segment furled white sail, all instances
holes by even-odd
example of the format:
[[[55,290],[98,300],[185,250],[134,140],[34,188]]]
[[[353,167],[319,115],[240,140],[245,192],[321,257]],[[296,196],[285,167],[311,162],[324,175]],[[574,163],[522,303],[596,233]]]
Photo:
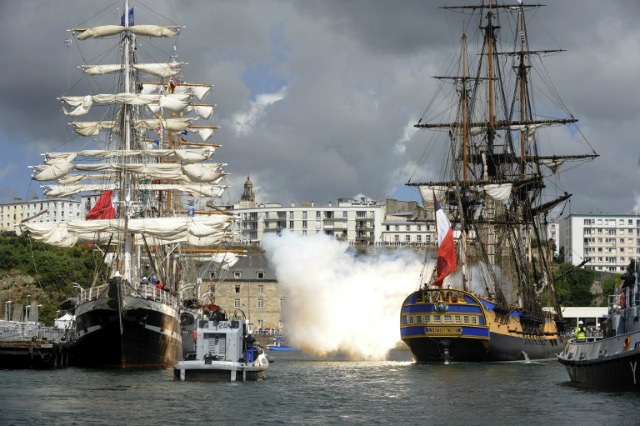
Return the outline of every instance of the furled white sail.
[[[503,203],[507,203],[510,198],[513,185],[512,183],[504,183],[500,184],[486,184],[478,186],[477,190],[482,191],[494,200],[499,201]]]
[[[175,190],[187,193],[192,197],[203,198],[201,197],[220,198],[226,189],[226,187],[217,185],[207,184],[191,184],[139,184],[134,187],[138,190],[159,191]],[[107,184],[103,184],[57,185],[47,185],[43,187],[46,196],[51,197],[66,197],[89,191],[94,192],[100,192],[106,190],[115,190],[119,189],[119,185],[115,183]]]
[[[205,182],[212,182],[222,175],[222,164],[214,163],[195,163],[182,165],[178,163],[93,163],[89,164],[79,163],[72,163],[63,159],[51,160],[51,164],[33,166],[33,169],[39,172],[31,178],[35,180],[40,181],[50,181],[59,179],[66,175],[73,170],[83,171],[118,172],[128,172],[134,174],[157,179],[181,179],[186,177],[192,182],[204,183]]]
[[[418,187],[424,205],[434,205],[434,200],[433,198],[434,192],[436,197],[440,203],[445,203],[447,200],[445,196],[449,188],[445,186],[431,185],[421,185]]]
[[[184,63],[182,62],[172,62],[170,63],[155,63],[133,64],[132,67],[137,70],[141,72],[159,77],[164,78],[175,76],[179,74],[182,70]]]
[[[507,183],[492,184],[486,183],[479,183],[471,185],[469,189],[477,193],[484,193],[493,199],[502,203],[508,203],[511,195],[513,184],[509,182]],[[455,189],[446,186],[438,185],[420,185],[419,189],[424,205],[433,205],[433,194],[435,194],[440,203],[448,203],[449,199],[448,194]]]
[[[174,94],[183,94],[194,95],[200,100],[207,96],[213,86],[213,85],[186,83],[182,82],[172,90]],[[166,85],[155,83],[143,83],[141,93],[146,94],[158,93],[162,92],[166,89]]]
[[[164,158],[175,157],[180,160],[186,162],[196,162],[208,160],[214,154],[216,147],[212,146],[188,149],[161,149],[139,150],[84,150],[76,152],[49,152],[45,153],[46,162],[52,159],[64,159],[70,161],[77,157],[104,158],[112,158],[142,156],[153,158]]]
[[[131,67],[143,73],[163,78],[172,77],[176,76],[182,71],[184,64],[183,62],[171,62],[169,63],[154,63],[132,64]],[[81,68],[84,73],[88,75],[102,75],[111,73],[120,72],[125,68],[120,64],[103,64],[101,65],[82,65]]]
[[[83,40],[91,38],[100,38],[114,36],[126,31],[129,31],[134,34],[138,35],[156,37],[172,37],[178,35],[181,28],[178,26],[141,25],[136,25],[128,27],[124,27],[119,25],[104,25],[88,28],[78,28],[72,30],[75,38],[79,40]]]
[[[166,244],[180,242],[188,242],[195,245],[204,245],[212,243],[210,237],[221,237],[229,219],[227,215],[209,215],[207,216],[151,218],[142,218],[130,219],[126,222],[122,219],[78,220],[53,223],[25,223],[25,227],[29,231],[32,238],[53,245],[63,247],[70,247],[78,242],[93,243],[97,240],[105,242],[112,236],[116,238],[125,231],[135,234],[142,234],[153,240],[153,244]]]
[[[135,129],[145,130],[162,128],[168,131],[179,132],[187,130],[198,133],[201,139],[205,142],[219,126],[200,126],[191,128],[191,123],[195,118],[175,118],[157,119],[138,120],[134,120],[133,124]],[[80,122],[76,121],[71,123],[77,133],[83,136],[95,136],[99,134],[100,130],[109,129],[115,130],[115,121]]]
[[[103,65],[82,65],[80,67],[85,74],[90,75],[102,75],[111,73],[120,72],[124,69],[124,64],[105,64]]]
[[[165,95],[153,94],[118,93],[120,94],[101,94],[90,96],[64,96],[59,98],[69,105],[77,107],[74,110],[68,111],[63,108],[65,115],[72,116],[79,116],[87,114],[94,102],[100,104],[109,104],[118,103],[134,105],[142,105],[157,104],[162,108],[172,112],[180,112],[186,109],[189,105],[189,94],[167,94]]]

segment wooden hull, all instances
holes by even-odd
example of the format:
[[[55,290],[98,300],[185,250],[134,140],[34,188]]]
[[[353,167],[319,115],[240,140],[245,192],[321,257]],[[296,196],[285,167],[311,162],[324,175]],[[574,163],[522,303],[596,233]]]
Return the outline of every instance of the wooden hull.
[[[536,359],[553,359],[564,347],[564,341],[557,331],[555,322],[551,320],[534,323],[520,315],[519,311],[496,313],[494,304],[479,298],[471,293],[458,290],[421,290],[411,294],[403,303],[400,324],[401,338],[410,348],[414,361],[421,363],[458,361],[479,362],[514,361]]]

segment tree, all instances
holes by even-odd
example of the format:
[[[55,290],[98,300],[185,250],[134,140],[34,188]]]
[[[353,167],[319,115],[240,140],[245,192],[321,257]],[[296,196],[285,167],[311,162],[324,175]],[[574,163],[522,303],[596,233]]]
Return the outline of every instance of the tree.
[[[59,248],[46,245],[32,240],[26,237],[14,237],[0,236],[0,278],[3,302],[7,300],[21,300],[21,304],[35,300],[43,306],[40,310],[40,321],[52,325],[58,309],[61,302],[74,293],[73,284],[78,283],[84,287],[90,285],[97,264],[103,260],[94,259],[92,250],[87,245],[79,245],[69,248]],[[15,278],[20,276],[24,278]]]
[[[576,267],[569,263],[561,263],[556,274],[555,281],[556,293],[560,304],[566,306],[592,306],[593,297],[591,290],[595,277],[595,271]]]

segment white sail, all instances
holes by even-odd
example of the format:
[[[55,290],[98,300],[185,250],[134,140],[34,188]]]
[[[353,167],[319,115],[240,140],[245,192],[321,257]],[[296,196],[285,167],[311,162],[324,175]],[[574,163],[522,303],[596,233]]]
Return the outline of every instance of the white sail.
[[[101,94],[90,96],[63,96],[60,99],[69,105],[77,107],[71,111],[63,110],[66,116],[79,116],[87,114],[90,110],[93,103],[102,104],[110,104],[117,103],[133,105],[143,105],[158,104],[161,108],[166,109],[170,112],[180,112],[186,109],[189,105],[189,94],[167,94],[165,95],[153,94],[120,93],[118,94]]]
[[[116,238],[116,242],[119,235],[125,231],[138,234],[143,234],[154,240],[153,244],[167,244],[181,242],[188,242],[195,245],[205,245],[211,243],[211,237],[221,237],[230,217],[223,215],[208,215],[210,216],[147,218],[130,219],[126,222],[122,219],[79,220],[54,223],[28,223],[24,225],[34,239],[53,245],[63,247],[70,247],[79,242],[94,243],[98,239],[104,242],[108,241],[110,237]]]
[[[158,179],[179,179],[188,178],[190,182],[197,182],[201,183],[214,181],[222,175],[222,164],[214,163],[195,163],[182,165],[177,163],[72,163],[66,159],[51,160],[51,164],[47,164],[33,167],[38,173],[32,177],[36,181],[50,181],[59,179],[71,172],[72,170],[102,172],[122,172],[126,171],[135,174]]]
[[[84,73],[88,75],[101,75],[118,72],[121,72],[125,67],[121,64],[106,64],[102,65],[82,65],[81,68]]]
[[[193,95],[200,100],[204,99],[208,94],[213,86],[213,85],[198,84],[181,82],[173,90],[173,94],[184,94]],[[142,88],[141,93],[145,94],[160,93],[166,89],[166,85],[157,83],[142,83]]]
[[[78,28],[72,30],[75,38],[79,40],[85,40],[91,38],[100,38],[114,36],[127,31],[137,35],[156,37],[172,37],[178,35],[181,28],[177,26],[141,25],[126,27],[118,25],[104,25],[88,28]]]
[[[211,136],[218,127],[216,126],[200,126],[192,128],[190,123],[195,119],[191,118],[175,118],[159,119],[138,120],[134,120],[133,124],[134,128],[141,130],[147,130],[160,128],[174,132],[188,131],[198,133],[201,139],[205,141]],[[115,131],[115,121],[80,122],[76,121],[71,123],[77,133],[83,136],[97,136],[101,130],[110,129]]]
[[[77,157],[104,158],[110,158],[131,157],[140,155],[151,158],[164,158],[175,157],[180,160],[188,163],[209,160],[217,148],[215,146],[187,149],[161,149],[139,150],[84,150],[76,152],[49,152],[45,153],[46,162],[52,159],[66,159],[68,162]]]
[[[133,64],[131,67],[141,72],[159,77],[165,78],[174,76],[178,75],[181,71],[183,67],[184,63],[182,62],[173,62],[169,63],[155,63],[137,64]]]
[[[220,198],[227,187],[208,184],[139,184],[134,187],[138,190],[157,191],[164,191],[171,190],[184,192],[195,198]],[[115,190],[119,189],[119,185],[115,183],[107,184],[102,183],[100,184],[87,184],[75,185],[71,184],[65,185],[47,185],[43,187],[46,196],[58,198],[72,196],[84,192],[100,192],[106,190]]]

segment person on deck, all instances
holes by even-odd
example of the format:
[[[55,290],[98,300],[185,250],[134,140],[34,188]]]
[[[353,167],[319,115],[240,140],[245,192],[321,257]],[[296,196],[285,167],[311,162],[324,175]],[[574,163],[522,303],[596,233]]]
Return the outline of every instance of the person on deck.
[[[581,321],[578,321],[578,325],[575,330],[574,334],[577,342],[584,342],[586,338],[586,331],[583,325],[583,321],[579,320]]]
[[[636,280],[635,276],[630,268],[627,268],[621,278],[623,282],[621,289],[621,304],[620,302],[621,307],[625,307],[627,303],[626,302],[627,300],[631,300],[632,295],[631,293],[635,285]]]

